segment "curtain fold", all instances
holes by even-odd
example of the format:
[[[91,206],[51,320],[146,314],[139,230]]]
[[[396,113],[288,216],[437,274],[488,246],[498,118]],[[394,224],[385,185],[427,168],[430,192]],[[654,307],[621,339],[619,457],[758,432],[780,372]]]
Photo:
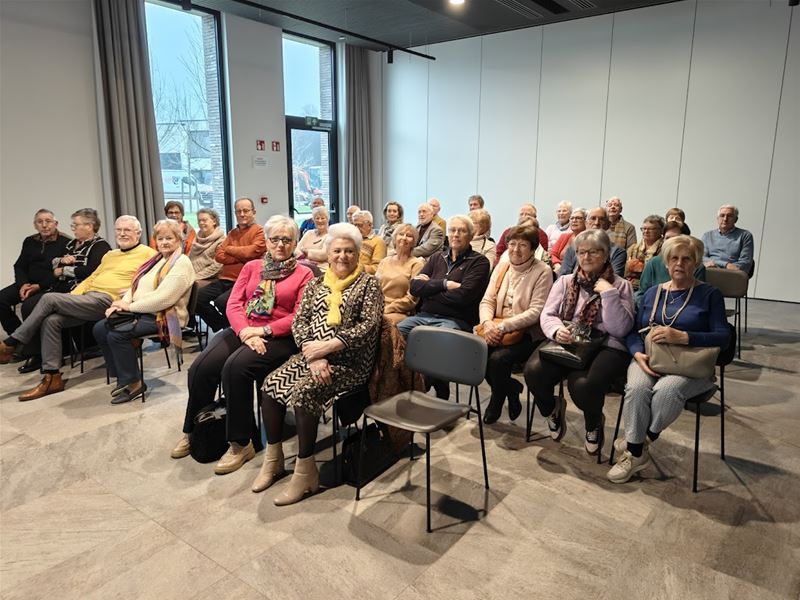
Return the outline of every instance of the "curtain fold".
[[[380,217],[379,199],[372,198],[371,190],[372,182],[371,148],[370,96],[368,62],[368,50],[348,45],[345,48],[345,135],[346,139],[345,166],[345,205],[355,204],[372,212],[377,221]]]
[[[146,29],[144,0],[94,0],[94,5],[103,105],[103,110],[107,127],[101,134],[107,137],[111,202],[116,217],[125,214],[136,216],[142,223],[144,240],[149,239],[154,223],[163,216],[163,191],[160,173],[160,161],[151,86]]]

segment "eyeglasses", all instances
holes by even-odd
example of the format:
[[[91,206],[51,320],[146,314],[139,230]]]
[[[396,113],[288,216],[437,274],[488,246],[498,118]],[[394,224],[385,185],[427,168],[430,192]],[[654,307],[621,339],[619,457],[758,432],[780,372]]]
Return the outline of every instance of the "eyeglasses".
[[[468,233],[468,229],[466,228],[449,228],[448,231],[449,234],[466,234]]]
[[[569,218],[570,221],[585,221],[585,217],[574,216]]]
[[[71,230],[75,230],[81,227],[92,225],[89,223],[72,223],[70,226]]]
[[[590,249],[588,250],[578,250],[576,253],[578,257],[587,257],[585,256],[593,257],[597,257],[603,254],[603,250],[599,249]]]
[[[248,214],[254,211],[253,210],[253,209],[248,208],[246,209],[241,209],[235,210],[235,214]]]
[[[268,239],[271,244],[276,245],[282,243],[285,245],[287,245],[293,242],[293,238],[283,237],[270,237]]]
[[[121,229],[117,228],[119,229],[115,229],[115,233],[121,235],[129,235],[139,233],[137,230],[130,229],[124,228],[126,229]]]
[[[642,233],[649,232],[659,231],[659,228],[655,227],[641,227],[640,229]]]

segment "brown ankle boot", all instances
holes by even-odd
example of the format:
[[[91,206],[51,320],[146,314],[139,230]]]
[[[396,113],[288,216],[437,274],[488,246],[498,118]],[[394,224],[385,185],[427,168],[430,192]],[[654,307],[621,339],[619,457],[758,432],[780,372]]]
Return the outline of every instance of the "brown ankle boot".
[[[274,499],[274,503],[277,507],[292,504],[300,501],[310,494],[316,493],[319,488],[319,472],[313,455],[306,458],[298,458],[295,464],[294,472],[286,490]]]
[[[60,392],[64,390],[65,386],[60,372],[56,373],[46,373],[39,384],[33,389],[26,392],[19,396],[19,401],[28,401],[40,398],[47,395]]]
[[[0,364],[7,364],[11,361],[12,357],[15,347],[9,345],[4,342],[0,341]]]

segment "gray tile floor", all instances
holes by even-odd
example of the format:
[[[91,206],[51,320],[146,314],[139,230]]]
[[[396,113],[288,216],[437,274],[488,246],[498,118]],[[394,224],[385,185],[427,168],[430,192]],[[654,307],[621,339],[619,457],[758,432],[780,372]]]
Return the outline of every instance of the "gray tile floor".
[[[618,487],[604,480],[608,465],[598,465],[582,451],[581,415],[569,404],[569,433],[560,445],[545,438],[541,416],[536,417],[534,442],[524,443],[524,416],[512,425],[506,418],[486,429],[491,491],[484,491],[475,420],[436,437],[433,447],[433,534],[425,534],[424,462],[402,461],[365,490],[365,497],[356,505],[350,486],[329,489],[292,507],[276,508],[271,500],[288,480],[257,496],[249,490],[262,456],[232,475],[217,477],[212,466],[168,457],[179,435],[185,403],[186,371],[167,370],[161,352],[148,352],[145,361],[153,391],[146,404],[110,406],[101,359],[92,360],[85,375],[70,369],[66,392],[28,403],[18,403],[16,395],[36,383],[37,375],[19,376],[14,366],[0,367],[0,597],[5,598],[196,598],[200,599],[433,598],[571,598],[797,598],[800,593],[800,399],[800,306],[752,301],[742,358],[728,369],[727,462],[719,460],[719,412],[702,418],[699,495],[690,493],[694,416],[688,412],[652,448],[654,463],[639,479]],[[609,439],[619,400],[609,395],[606,406]],[[328,449],[317,454],[320,463],[331,458]]]

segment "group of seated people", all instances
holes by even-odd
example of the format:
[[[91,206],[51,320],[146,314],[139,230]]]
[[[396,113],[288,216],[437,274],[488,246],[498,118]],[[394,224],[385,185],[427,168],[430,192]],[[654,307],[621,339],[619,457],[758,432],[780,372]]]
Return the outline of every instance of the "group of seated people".
[[[623,219],[619,197],[588,211],[560,204],[553,224],[541,230],[533,204],[522,205],[517,223],[505,230],[497,244],[491,239],[491,218],[480,195],[468,199],[469,214],[440,218],[441,203],[434,198],[418,207],[418,225],[403,223],[403,206],[391,201],[383,208],[385,222],[376,233],[371,212],[359,209],[348,211],[349,223],[330,224],[325,204],[313,208],[310,227],[302,234],[293,218],[277,215],[258,226],[253,201],[242,197],[235,202],[237,226],[225,236],[213,209],[198,210],[198,232],[185,220],[181,203],[167,203],[167,219],[156,223],[150,248],[140,243],[142,228],[135,216],[121,216],[115,221],[116,251],[97,235],[101,223],[92,208],[72,214],[74,240],[60,234],[53,212],[40,209],[33,218],[37,234],[26,239],[15,267],[15,283],[0,291],[0,318],[8,337],[0,343],[0,365],[25,352],[41,355],[42,382],[19,399],[30,400],[61,391],[62,330],[90,321],[111,376],[116,379],[111,402],[120,405],[147,393],[136,363],[136,340],[150,335],[180,348],[183,327],[189,322],[188,299],[194,284],[199,288],[196,313],[217,333],[188,370],[188,398],[182,436],[170,454],[177,459],[189,455],[195,416],[213,400],[220,385],[226,402],[228,450],[214,468],[218,475],[234,472],[255,456],[260,441],[252,409],[255,385],[262,391],[261,408],[268,442],[262,467],[251,489],[263,492],[285,473],[282,439],[287,406],[294,409],[299,449],[291,482],[274,500],[277,505],[296,503],[320,487],[314,454],[319,418],[341,394],[367,382],[375,362],[381,328],[387,324],[404,337],[420,324],[478,333],[490,347],[486,375],[492,393],[483,418],[488,425],[497,422],[506,403],[511,421],[520,415],[522,384],[511,375],[515,365],[523,365],[524,378],[555,442],[566,434],[565,399],[554,394],[554,386],[565,379],[571,400],[583,411],[586,453],[594,456],[603,449],[604,399],[614,381],[626,377],[625,438],[614,442],[622,457],[607,474],[611,481],[622,483],[649,464],[648,446],[678,417],[686,399],[712,387],[713,380],[658,374],[650,368],[640,333],[649,328],[653,342],[724,348],[729,336],[722,293],[702,281],[705,268],[738,269],[752,274],[752,234],[735,226],[739,210],[727,204],[718,210],[718,227],[699,240],[686,234],[685,214],[678,209],[644,219],[640,243],[634,227]],[[551,362],[539,351],[547,340],[567,344],[597,335],[603,339],[589,365],[579,370]],[[439,398],[450,398],[449,382],[429,380]],[[134,314],[133,326],[117,327],[115,313]],[[13,310],[22,304],[22,323]]]

